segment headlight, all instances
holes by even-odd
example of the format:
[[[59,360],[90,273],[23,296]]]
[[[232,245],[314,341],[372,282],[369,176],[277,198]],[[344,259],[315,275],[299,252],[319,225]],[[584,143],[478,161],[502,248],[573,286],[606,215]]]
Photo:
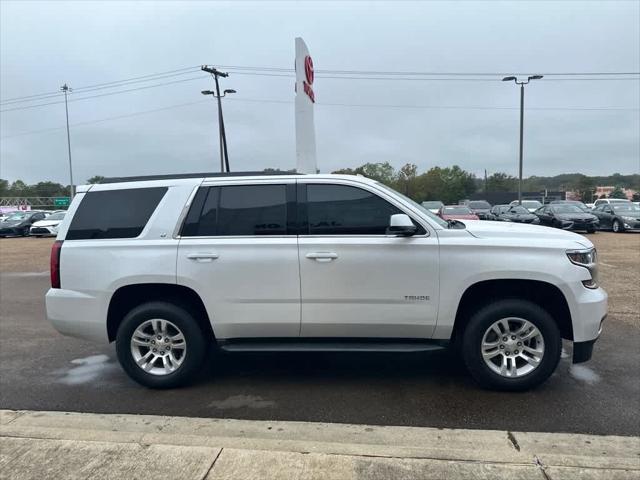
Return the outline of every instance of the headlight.
[[[597,254],[595,248],[590,249],[570,250],[566,252],[567,256],[571,262],[587,269],[591,275],[591,279],[582,282],[586,288],[594,289],[598,288]]]

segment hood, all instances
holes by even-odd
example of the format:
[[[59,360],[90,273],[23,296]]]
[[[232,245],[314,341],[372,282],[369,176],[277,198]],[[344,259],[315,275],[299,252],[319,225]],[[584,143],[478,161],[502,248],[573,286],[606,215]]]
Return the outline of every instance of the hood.
[[[616,215],[622,217],[640,218],[640,211],[631,211],[627,212],[616,212]]]
[[[63,221],[61,220],[48,220],[44,219],[46,220],[41,220],[33,223],[32,226],[37,227],[48,227],[57,226]]]
[[[466,220],[464,223],[468,232],[472,235],[478,238],[488,239],[493,238],[505,238],[520,239],[524,242],[529,241],[532,239],[553,241],[557,242],[559,247],[570,248],[578,248],[583,247],[590,248],[594,246],[590,241],[581,235],[564,230],[536,225],[528,224],[505,222],[483,221],[479,221]]]
[[[24,221],[26,220],[14,220],[8,221],[6,220],[1,223],[0,224],[0,228],[7,227],[11,227],[19,225],[26,222]]]

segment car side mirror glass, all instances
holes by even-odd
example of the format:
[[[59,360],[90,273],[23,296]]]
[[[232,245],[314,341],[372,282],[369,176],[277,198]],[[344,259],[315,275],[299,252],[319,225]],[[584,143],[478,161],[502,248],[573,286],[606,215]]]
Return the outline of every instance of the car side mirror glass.
[[[417,230],[416,226],[408,215],[404,214],[395,214],[390,216],[390,223],[387,229],[387,235],[404,236],[411,236],[415,234]]]

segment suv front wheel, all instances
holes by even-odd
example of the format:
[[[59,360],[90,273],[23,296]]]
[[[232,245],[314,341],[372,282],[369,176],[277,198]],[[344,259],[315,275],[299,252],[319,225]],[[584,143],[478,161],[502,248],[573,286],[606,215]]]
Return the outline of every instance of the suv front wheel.
[[[560,359],[562,344],[560,332],[553,318],[544,310],[532,302],[518,299],[498,300],[482,308],[470,318],[463,334],[463,355],[466,366],[477,382],[486,388],[517,391],[530,389],[544,382],[554,371]]]
[[[116,339],[116,348],[118,359],[126,373],[135,381],[150,388],[171,388],[186,384],[191,380],[200,368],[205,356],[206,348],[205,337],[197,322],[189,312],[178,305],[158,301],[139,305],[128,313],[119,327]]]

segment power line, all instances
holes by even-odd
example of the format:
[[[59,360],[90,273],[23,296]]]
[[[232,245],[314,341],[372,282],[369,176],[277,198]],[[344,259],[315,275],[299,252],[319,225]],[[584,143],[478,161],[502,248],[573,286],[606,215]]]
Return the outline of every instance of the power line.
[[[95,98],[108,96],[142,90],[191,81],[196,80],[201,80],[206,77],[199,76],[178,80],[140,87],[112,92],[81,97],[72,98],[69,102],[75,102]],[[64,101],[58,101],[54,102],[51,102],[40,104],[17,107],[1,110],[0,113],[23,110],[24,110],[51,105],[64,103]]]
[[[90,91],[107,88],[113,88],[131,83],[140,83],[165,78],[183,75],[194,72],[200,67],[198,66],[193,66],[145,75],[108,82],[83,86],[73,90],[84,93]],[[4,105],[21,101],[29,101],[29,99],[44,98],[61,95],[59,91],[54,91],[31,95],[11,98],[2,100],[0,104]]]
[[[427,110],[431,109],[438,110],[518,110],[518,107],[486,106],[470,106],[458,105],[454,106],[444,105],[417,105],[395,104],[362,104],[340,103],[320,103],[315,104],[322,107],[386,108]],[[78,127],[138,116],[189,106],[204,104],[206,100],[182,103],[153,109],[134,112],[126,114],[71,124],[70,127]],[[605,106],[607,107],[531,107],[527,110],[553,111],[638,111],[640,108]],[[66,128],[61,126],[23,132],[2,136],[0,139],[4,139],[52,132]],[[249,99],[229,98],[234,102],[282,104],[290,105],[295,102],[289,100],[267,99]]]

